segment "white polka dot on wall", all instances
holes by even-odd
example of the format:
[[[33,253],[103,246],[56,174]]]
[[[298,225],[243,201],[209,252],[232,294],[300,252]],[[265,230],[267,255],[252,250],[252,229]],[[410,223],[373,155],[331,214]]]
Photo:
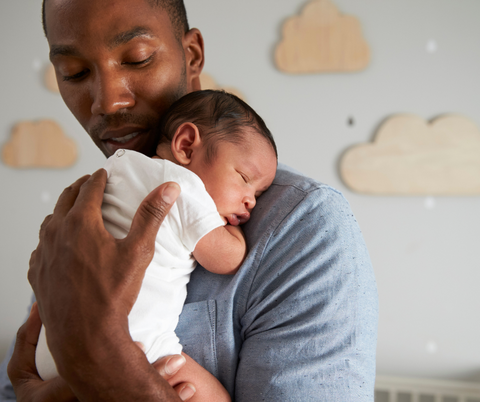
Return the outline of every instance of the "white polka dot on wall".
[[[43,192],[42,190],[40,197],[42,202],[45,203],[49,203],[51,199],[51,193],[45,190]]]
[[[427,353],[432,354],[433,354],[437,353],[438,349],[438,346],[436,342],[432,340],[431,340],[426,343],[426,349]]]
[[[424,205],[426,209],[431,210],[435,208],[436,204],[435,198],[433,197],[427,197],[424,202]]]
[[[432,54],[437,52],[438,48],[438,44],[437,43],[434,39],[431,39],[427,41],[426,48],[427,52]]]
[[[42,68],[43,63],[42,62],[39,58],[35,58],[32,63],[32,67],[34,71],[40,71]]]

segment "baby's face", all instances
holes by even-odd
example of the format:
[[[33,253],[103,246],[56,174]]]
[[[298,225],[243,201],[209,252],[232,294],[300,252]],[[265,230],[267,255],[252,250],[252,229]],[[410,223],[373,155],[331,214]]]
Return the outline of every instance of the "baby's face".
[[[272,184],[276,173],[277,161],[274,150],[267,140],[255,132],[247,134],[241,144],[235,144],[223,141],[218,143],[216,156],[211,163],[206,163],[204,158],[194,158],[188,168],[199,176],[204,183],[207,191],[215,202],[219,213],[226,223],[236,226],[244,223],[250,218],[250,214],[256,203],[256,199]]]

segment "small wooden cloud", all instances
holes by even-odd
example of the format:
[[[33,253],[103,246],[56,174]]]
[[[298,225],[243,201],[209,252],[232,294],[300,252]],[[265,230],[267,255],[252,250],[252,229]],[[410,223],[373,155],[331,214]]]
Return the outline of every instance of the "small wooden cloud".
[[[45,85],[48,90],[55,93],[59,93],[58,83],[57,82],[56,77],[55,70],[52,64],[49,64],[49,65],[45,71],[44,80]]]
[[[300,16],[295,16],[288,19],[283,26],[283,38],[276,48],[275,59],[277,67],[283,72],[300,74],[305,73],[340,72],[350,72],[364,69],[369,63],[370,53],[368,45],[363,37],[360,23],[355,17],[348,15],[342,15],[333,3],[329,0],[312,0],[304,7]]]
[[[222,89],[226,91],[235,95],[241,99],[245,101],[245,98],[242,92],[235,88],[231,87],[222,87],[218,85],[212,76],[206,73],[202,73],[200,76],[200,81],[202,90],[203,89],[210,89],[217,90]]]
[[[453,115],[440,116],[429,123],[419,117],[412,115],[396,115],[385,121],[379,129],[373,143],[363,144],[352,147],[343,156],[340,163],[340,171],[343,181],[353,190],[361,193],[383,195],[480,195],[480,131],[474,123],[463,116]]]
[[[72,139],[66,137],[60,126],[55,122],[51,120],[42,120],[37,122],[25,121],[19,123],[13,128],[10,141],[3,146],[2,153],[2,157],[5,164],[17,168],[62,168],[70,166],[75,163],[77,156],[77,152],[76,145]]]

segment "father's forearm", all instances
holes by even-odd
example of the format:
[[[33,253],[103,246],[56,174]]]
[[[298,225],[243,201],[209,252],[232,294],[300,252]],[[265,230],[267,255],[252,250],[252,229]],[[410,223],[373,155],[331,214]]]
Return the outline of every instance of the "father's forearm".
[[[58,348],[56,362],[59,373],[68,383],[80,401],[180,401],[178,395],[168,383],[157,372],[149,363],[141,350],[131,339],[126,328],[113,330],[95,331],[98,336],[89,340],[85,347],[79,347],[77,342],[70,342]]]

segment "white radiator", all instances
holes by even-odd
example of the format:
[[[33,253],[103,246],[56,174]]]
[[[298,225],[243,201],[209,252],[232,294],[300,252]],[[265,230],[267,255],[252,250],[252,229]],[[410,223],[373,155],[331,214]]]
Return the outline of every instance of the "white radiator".
[[[480,383],[422,379],[414,378],[406,378],[382,376],[377,376],[375,387],[375,402],[480,402]]]

